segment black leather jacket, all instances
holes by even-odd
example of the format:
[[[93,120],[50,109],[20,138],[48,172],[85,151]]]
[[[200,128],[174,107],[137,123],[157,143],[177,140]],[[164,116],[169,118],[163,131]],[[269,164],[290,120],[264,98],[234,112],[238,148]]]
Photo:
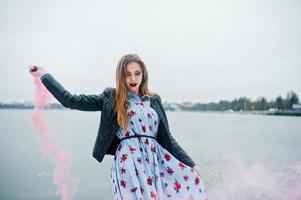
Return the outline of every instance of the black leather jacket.
[[[40,79],[47,89],[64,107],[84,111],[101,111],[100,123],[97,136],[93,150],[93,156],[97,161],[101,162],[106,154],[111,155],[115,155],[116,150],[120,140],[116,135],[119,128],[117,121],[117,114],[113,106],[115,94],[115,88],[110,87],[106,87],[102,93],[98,95],[90,94],[92,95],[79,94],[81,95],[72,94],[61,85],[50,73],[45,73]],[[150,99],[150,106],[157,112],[159,119],[159,126],[156,140],[159,144],[173,155],[179,160],[192,168],[196,164],[187,154],[170,133],[168,122],[159,94]]]

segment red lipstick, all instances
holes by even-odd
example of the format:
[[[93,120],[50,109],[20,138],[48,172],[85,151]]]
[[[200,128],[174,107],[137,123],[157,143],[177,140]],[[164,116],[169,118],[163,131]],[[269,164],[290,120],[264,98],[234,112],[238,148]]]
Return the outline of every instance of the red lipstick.
[[[131,88],[132,87],[134,87],[138,84],[136,83],[130,83]]]

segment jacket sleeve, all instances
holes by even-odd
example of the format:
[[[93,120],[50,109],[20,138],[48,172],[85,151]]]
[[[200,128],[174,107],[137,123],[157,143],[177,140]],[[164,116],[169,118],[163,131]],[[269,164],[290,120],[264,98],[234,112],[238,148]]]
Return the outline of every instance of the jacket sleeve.
[[[96,95],[93,94],[89,95],[82,94],[76,95],[77,94],[72,94],[61,85],[50,73],[47,73],[40,77],[40,78],[42,82],[47,89],[64,107],[83,111],[102,111],[103,103],[104,101],[105,91],[100,94]]]
[[[182,162],[191,167],[194,167],[196,164],[186,152],[176,140],[170,132],[170,130],[168,133],[171,140],[172,146],[174,150],[175,157],[179,159]],[[168,128],[169,131],[169,127],[167,117],[164,109],[162,103],[161,98],[158,94],[158,97],[161,107],[162,105],[162,109]]]

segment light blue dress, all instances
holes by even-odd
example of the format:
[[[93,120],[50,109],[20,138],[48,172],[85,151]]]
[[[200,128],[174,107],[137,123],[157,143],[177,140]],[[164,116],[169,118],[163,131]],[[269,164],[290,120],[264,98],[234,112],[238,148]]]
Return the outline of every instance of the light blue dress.
[[[154,138],[142,137],[136,137],[125,139],[121,141],[116,151],[113,163],[111,169],[111,183],[114,200],[129,200],[166,199],[179,200],[186,199],[196,199],[203,200],[208,199],[203,180],[194,169],[186,165],[178,160],[159,144]],[[128,132],[121,128],[116,133],[119,139],[137,134],[156,137],[159,123],[157,113],[150,105],[150,97],[146,95],[140,98],[139,96],[131,92],[127,92],[130,105],[127,111],[127,115],[129,119],[130,126]]]

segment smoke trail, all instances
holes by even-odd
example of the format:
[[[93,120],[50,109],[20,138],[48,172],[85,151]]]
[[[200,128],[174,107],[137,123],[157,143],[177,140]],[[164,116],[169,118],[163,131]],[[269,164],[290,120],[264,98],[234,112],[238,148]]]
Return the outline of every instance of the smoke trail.
[[[230,155],[224,158],[219,162],[215,163],[216,167],[212,166],[209,171],[211,182],[210,187],[207,187],[209,195],[208,196],[210,200],[229,200],[233,199],[250,200],[301,200],[301,161],[298,161],[292,165],[286,165],[282,167],[278,167],[274,168],[268,167],[268,164],[260,161],[250,162],[246,162],[240,155]]]
[[[34,77],[34,83],[36,87],[35,99],[34,106],[34,110],[32,116],[32,121],[34,126],[36,127],[38,136],[44,153],[54,156],[55,160],[55,167],[53,183],[57,186],[57,195],[60,194],[62,200],[71,200],[77,191],[77,187],[79,180],[72,177],[70,173],[71,157],[69,153],[60,147],[54,137],[50,133],[49,135],[49,130],[43,116],[43,112],[42,111],[45,106],[47,106],[50,98],[50,94],[41,81],[38,77]]]

